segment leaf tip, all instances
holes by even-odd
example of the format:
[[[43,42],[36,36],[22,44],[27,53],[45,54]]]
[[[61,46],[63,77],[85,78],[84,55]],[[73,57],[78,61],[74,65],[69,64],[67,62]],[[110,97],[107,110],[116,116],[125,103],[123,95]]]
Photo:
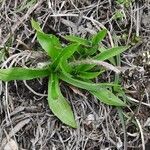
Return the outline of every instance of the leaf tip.
[[[42,31],[42,30],[38,22],[36,22],[32,17],[31,20],[31,24],[32,28],[36,30],[37,31],[43,32]]]

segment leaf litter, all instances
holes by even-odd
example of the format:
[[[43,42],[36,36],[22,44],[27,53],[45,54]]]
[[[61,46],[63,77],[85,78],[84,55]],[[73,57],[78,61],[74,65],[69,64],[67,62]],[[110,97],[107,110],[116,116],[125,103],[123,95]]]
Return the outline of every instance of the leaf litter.
[[[118,41],[111,36],[104,41],[104,45],[115,45],[120,43],[127,33],[128,39],[123,40],[123,42],[131,42],[136,45],[134,36],[140,34],[144,42],[123,55],[122,65],[133,68],[132,66],[140,66],[144,67],[144,72],[141,73],[134,69],[128,73],[128,68],[122,76],[123,80],[122,83],[128,90],[132,105],[131,110],[132,108],[133,113],[138,106],[138,103],[141,99],[141,103],[146,105],[141,105],[136,112],[139,126],[143,126],[143,128],[138,129],[134,122],[130,122],[126,124],[127,133],[127,145],[129,149],[134,148],[142,149],[145,141],[145,149],[147,148],[149,137],[149,129],[145,125],[149,117],[149,101],[150,97],[149,88],[150,83],[149,78],[150,72],[149,65],[138,60],[139,56],[143,60],[142,53],[149,50],[149,24],[143,19],[149,17],[149,2],[142,3],[142,1],[137,5],[138,2],[133,2],[130,7],[130,9],[121,4],[120,6],[114,2],[106,1],[90,2],[92,1],[68,1],[64,2],[61,8],[57,7],[63,3],[60,1],[45,2],[47,1],[32,2],[29,10],[25,9],[21,10],[15,6],[20,6],[21,1],[16,1],[13,4],[10,0],[2,1],[1,0],[0,17],[2,23],[0,25],[2,38],[0,38],[1,48],[5,48],[5,44],[8,48],[10,55],[22,52],[27,49],[17,42],[14,37],[18,36],[19,40],[28,45],[33,49],[38,49],[38,47],[29,23],[31,16],[37,18],[43,25],[43,27],[46,32],[55,33],[59,38],[63,39],[63,36],[67,34],[76,34],[82,37],[89,36],[91,33],[89,28],[92,27],[92,33],[97,32],[101,26],[106,26],[111,32],[113,36],[117,37]],[[63,91],[67,91],[66,97],[69,97],[70,101],[71,102],[80,127],[76,130],[71,129],[61,124],[52,114],[49,110],[45,101],[45,98],[33,94],[27,89],[25,85],[19,82],[14,82],[5,87],[3,83],[0,83],[1,88],[0,115],[1,115],[0,122],[0,144],[6,137],[5,131],[9,134],[12,130],[16,128],[18,123],[24,120],[28,113],[26,109],[22,109],[13,115],[9,115],[12,113],[19,107],[31,107],[36,105],[42,113],[37,112],[30,110],[30,121],[22,125],[16,130],[17,135],[12,137],[20,148],[29,149],[94,149],[111,149],[116,148],[117,142],[118,140],[119,147],[123,148],[122,142],[125,140],[122,137],[123,130],[119,117],[118,119],[117,111],[112,108],[94,100],[96,98],[86,95],[86,100],[85,98],[74,93],[66,87],[62,87]],[[114,11],[113,6],[117,9],[123,9],[126,19],[112,21],[111,18]],[[84,124],[88,115],[89,114],[94,114],[94,120],[92,119],[92,123],[96,124],[95,128],[87,128]],[[37,87],[41,85],[41,81],[36,80],[34,84],[29,83],[36,92]],[[43,86],[37,91],[42,93],[46,90],[44,86],[46,81],[42,81]],[[140,136],[130,136],[134,133],[137,134],[143,132],[142,141]],[[129,110],[125,110],[127,119],[130,115]],[[27,60],[21,59],[18,63],[24,64]],[[12,58],[13,64],[17,63],[14,56],[14,58]],[[74,24],[78,26],[78,28],[73,30]],[[37,138],[36,143],[32,143],[31,141]],[[136,56],[131,58],[129,54],[133,54]],[[104,79],[108,78],[109,71],[104,78]],[[137,15],[137,17],[134,21],[132,17]],[[7,65],[4,61],[7,59],[2,60],[7,67],[11,61]],[[29,95],[23,93],[30,93],[31,97],[26,96]],[[129,32],[126,32],[126,27],[129,28]],[[63,19],[68,20],[68,22],[64,21]],[[45,58],[41,55],[42,60]],[[20,12],[16,12],[17,8]],[[108,20],[110,21],[110,25],[108,24]],[[73,25],[69,25],[71,21]],[[22,89],[18,87],[22,85]],[[132,101],[133,98],[137,101]],[[141,84],[137,84],[138,81]],[[129,23],[131,20],[132,24]]]

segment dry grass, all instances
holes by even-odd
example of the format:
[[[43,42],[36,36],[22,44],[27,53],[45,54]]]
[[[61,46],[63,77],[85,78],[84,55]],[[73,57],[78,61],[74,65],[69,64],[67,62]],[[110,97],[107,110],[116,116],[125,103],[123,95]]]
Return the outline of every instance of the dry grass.
[[[127,52],[122,55],[122,64],[125,69],[122,78],[122,84],[127,90],[130,102],[130,107],[123,110],[125,115],[124,119],[125,123],[119,117],[117,109],[104,105],[83,91],[78,91],[67,86],[62,85],[62,91],[67,91],[65,96],[70,100],[78,125],[78,129],[72,129],[62,124],[51,112],[48,107],[47,100],[47,79],[41,80],[36,80],[24,82],[14,82],[8,83],[0,82],[0,148],[7,150],[10,145],[19,149],[34,150],[86,150],[131,149],[150,149],[146,143],[150,142],[150,136],[149,131],[150,124],[148,121],[150,117],[150,67],[148,63],[149,60],[143,62],[143,52],[149,51],[150,45],[150,24],[147,18],[150,18],[150,6],[149,1],[134,2],[127,8],[123,5],[117,5],[115,1],[105,0],[47,0],[32,1],[22,0],[0,0],[0,51],[7,51],[7,57],[3,58],[0,63],[1,69],[18,65],[23,66],[30,65],[35,66],[40,62],[46,61],[46,56],[41,52],[36,52],[33,50],[41,50],[35,39],[34,33],[31,27],[30,22],[31,16],[40,22],[45,32],[55,34],[66,44],[62,36],[68,34],[75,34],[83,37],[87,37],[95,33],[102,28],[106,28],[109,30],[108,37],[104,43],[105,45],[110,47],[116,45],[133,43],[135,45]],[[123,18],[119,20],[112,18],[117,10],[123,13]],[[136,37],[140,36],[142,40],[136,41]],[[104,78],[109,80],[109,72]],[[76,91],[76,94],[72,91]]]

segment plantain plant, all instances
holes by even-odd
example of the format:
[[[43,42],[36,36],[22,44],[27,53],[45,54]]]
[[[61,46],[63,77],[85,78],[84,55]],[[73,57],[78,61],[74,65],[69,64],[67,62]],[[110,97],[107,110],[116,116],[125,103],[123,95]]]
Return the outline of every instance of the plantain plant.
[[[128,46],[123,46],[106,49],[107,48],[100,47],[100,43],[105,37],[107,33],[107,30],[103,29],[91,38],[89,39],[85,39],[75,36],[70,35],[63,37],[70,42],[68,45],[62,46],[62,45],[57,37],[51,34],[45,34],[42,30],[38,22],[37,22],[32,19],[31,22],[32,26],[36,31],[37,40],[40,44],[42,48],[47,54],[49,58],[49,63],[45,67],[41,68],[32,68],[14,67],[12,68],[0,69],[0,80],[4,81],[19,80],[30,80],[35,78],[39,78],[48,77],[49,81],[48,82],[48,103],[51,110],[54,114],[56,116],[65,124],[74,128],[78,127],[77,126],[74,116],[73,112],[69,103],[64,97],[61,92],[60,85],[60,81],[63,81],[69,84],[78,88],[84,89],[96,97],[97,99],[106,104],[114,106],[126,106],[126,103],[121,100],[120,98],[113,94],[113,86],[121,87],[113,83],[93,83],[94,79],[102,74],[106,69],[104,66],[97,66],[97,62],[104,62],[106,59],[109,63],[115,64],[115,60],[114,56],[119,54],[128,49]]]

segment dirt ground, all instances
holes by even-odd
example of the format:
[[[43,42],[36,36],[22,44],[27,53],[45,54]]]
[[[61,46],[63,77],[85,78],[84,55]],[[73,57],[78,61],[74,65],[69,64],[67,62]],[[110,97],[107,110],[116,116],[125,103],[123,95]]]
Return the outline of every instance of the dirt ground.
[[[46,61],[46,58],[35,38],[35,34],[31,26],[30,21],[32,17],[39,22],[46,33],[55,34],[65,44],[66,42],[62,35],[73,34],[83,37],[88,37],[94,34],[102,28],[107,28],[110,33],[103,42],[109,47],[120,45],[131,45],[130,49],[121,55],[121,65],[123,70],[120,76],[121,83],[126,92],[126,97],[129,107],[122,109],[123,115],[119,115],[120,109],[108,106],[98,101],[93,97],[84,91],[79,91],[85,94],[83,95],[72,91],[67,84],[63,84],[61,88],[67,98],[72,106],[78,126],[78,129],[73,129],[61,123],[52,113],[48,106],[47,99],[47,79],[39,80],[26,81],[0,82],[0,150],[133,150],[150,150],[150,1],[148,0],[83,0],[0,0],[0,68],[6,68],[18,65],[23,66],[27,65],[36,66],[38,63]],[[110,71],[102,77],[110,82]],[[1,55],[5,52],[5,56]]]

